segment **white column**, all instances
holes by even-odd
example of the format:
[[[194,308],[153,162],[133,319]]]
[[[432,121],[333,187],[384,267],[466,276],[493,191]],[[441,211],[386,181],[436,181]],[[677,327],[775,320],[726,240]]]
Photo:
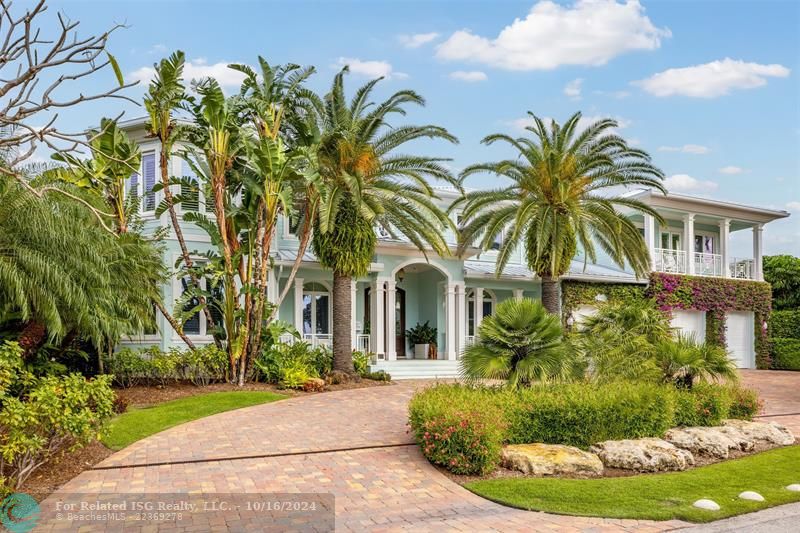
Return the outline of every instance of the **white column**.
[[[650,261],[651,269],[655,271],[655,250],[656,246],[655,225],[655,219],[652,215],[644,214],[644,240],[648,250]]]
[[[720,252],[722,264],[722,274],[724,278],[730,278],[731,275],[730,270],[729,244],[730,230],[730,219],[725,218],[719,222],[720,234]]]
[[[451,360],[455,360],[457,356],[456,346],[457,342],[455,338],[456,335],[455,330],[456,315],[455,304],[455,283],[448,283],[446,286],[446,331],[445,335],[446,353],[446,359]]]
[[[513,298],[517,300],[521,300],[523,297],[524,290],[522,289],[513,289]]]
[[[384,290],[385,279],[379,278],[372,284],[371,297],[371,350],[377,354],[385,354],[384,335]]]
[[[694,275],[695,271],[694,250],[694,214],[691,213],[684,216],[684,248],[686,256],[687,265],[687,274]]]
[[[298,278],[296,277],[294,281],[294,326],[301,335],[303,334],[303,278]]]
[[[759,281],[763,281],[763,224],[759,224],[753,227],[753,247],[754,269],[753,275],[755,280]]]
[[[457,347],[459,357],[463,352],[465,348],[465,344],[467,320],[467,311],[466,307],[467,303],[465,284],[463,281],[456,284],[457,288],[456,299],[457,304],[456,333],[458,342]]]
[[[355,279],[351,281],[351,341],[354,350],[359,348],[357,334],[357,282]]]
[[[393,278],[386,281],[386,322],[385,326],[386,332],[386,348],[387,360],[397,360],[396,345],[396,282]]]
[[[480,325],[482,320],[483,302],[483,287],[476,287],[474,290],[474,335],[477,336],[478,334],[478,329]]]

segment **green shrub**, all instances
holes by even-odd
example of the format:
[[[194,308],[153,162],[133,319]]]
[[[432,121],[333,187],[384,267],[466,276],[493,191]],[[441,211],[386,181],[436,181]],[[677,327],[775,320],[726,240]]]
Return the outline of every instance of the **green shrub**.
[[[128,388],[144,382],[148,381],[153,373],[151,359],[143,357],[143,353],[139,351],[128,348],[123,348],[118,351],[108,356],[104,359],[105,373],[113,375],[114,383],[119,386],[124,388]]]
[[[321,345],[310,351],[308,355],[309,360],[314,369],[317,376],[325,376],[331,372],[333,368],[333,351],[327,346]]]
[[[605,385],[593,385],[579,384],[539,386],[520,391],[516,401],[505,402],[512,407],[511,422],[508,441],[512,443],[526,443],[539,442],[568,445],[586,448],[595,443],[607,440],[661,436],[673,424],[674,402],[671,388],[654,384],[618,382]]]
[[[370,357],[368,353],[360,351],[353,351],[352,356],[353,360],[354,368],[357,374],[364,377],[368,372]]]
[[[729,388],[730,405],[729,410],[728,417],[733,419],[752,420],[761,410],[763,405],[756,391],[751,389],[734,386]]]
[[[366,372],[362,377],[366,379],[377,381],[383,381],[387,382],[391,381],[391,375],[387,372],[383,370],[372,372]]]
[[[713,426],[720,425],[723,419],[728,419],[731,402],[731,396],[728,388],[716,384],[697,384],[690,390],[676,390],[676,404],[674,425],[679,426]]]
[[[309,379],[315,377],[313,367],[306,361],[299,359],[288,360],[278,371],[278,378],[277,382],[280,387],[292,389],[301,389]]]
[[[416,393],[409,404],[409,416],[411,429],[424,454],[432,463],[440,465],[452,472],[460,474],[484,474],[495,468],[499,462],[506,426],[503,411],[499,409],[500,392],[479,388],[475,389],[458,385],[439,385]]]
[[[784,310],[782,311],[773,311],[770,316],[769,321],[769,333],[772,338],[783,338],[800,339],[800,310]]]
[[[78,448],[97,438],[105,423],[113,413],[115,395],[110,386],[112,377],[107,375],[88,380],[79,374],[60,376],[37,377],[22,368],[22,351],[17,343],[6,342],[0,346],[0,480],[11,489],[18,489],[32,473],[54,455],[64,450]]]
[[[800,339],[786,338],[773,338],[771,341],[771,349],[772,367],[776,369],[785,370],[800,370]]]
[[[228,357],[226,352],[218,348],[213,344],[209,344],[192,350],[187,350],[180,353],[179,363],[181,367],[183,377],[195,385],[200,386],[206,386],[213,382],[223,381],[228,367]]]
[[[316,367],[329,351],[314,350],[307,342],[297,341],[291,344],[277,343],[268,350],[263,351],[260,357],[256,360],[255,364],[264,380],[271,383],[275,383],[288,388],[298,388],[311,377],[320,377]]]

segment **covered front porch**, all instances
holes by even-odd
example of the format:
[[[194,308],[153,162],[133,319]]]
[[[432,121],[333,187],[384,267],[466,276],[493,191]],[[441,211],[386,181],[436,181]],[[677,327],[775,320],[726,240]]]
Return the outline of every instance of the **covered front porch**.
[[[352,302],[351,333],[353,349],[372,354],[372,370],[385,370],[395,378],[454,377],[458,376],[459,360],[464,350],[472,344],[482,320],[493,313],[498,303],[510,298],[539,297],[539,285],[528,278],[498,280],[491,269],[466,268],[462,261],[452,265],[435,260],[428,262],[423,258],[405,258],[388,267],[352,282]],[[293,324],[306,342],[314,346],[332,346],[332,303],[330,273],[320,269],[306,268],[299,272],[280,310],[280,318]],[[437,330],[435,349],[419,359],[414,357],[414,346],[406,332],[414,326],[426,323]]]

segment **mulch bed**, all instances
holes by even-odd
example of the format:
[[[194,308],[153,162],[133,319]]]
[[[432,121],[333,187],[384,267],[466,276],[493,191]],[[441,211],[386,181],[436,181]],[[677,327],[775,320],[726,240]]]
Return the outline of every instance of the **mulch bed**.
[[[280,389],[275,385],[257,382],[248,383],[241,387],[226,383],[217,383],[202,387],[195,386],[189,383],[174,383],[163,386],[140,385],[124,389],[115,389],[117,396],[126,401],[128,406],[139,407],[151,406],[186,397],[217,392],[240,391],[269,391],[293,397],[359,388],[382,386],[392,386],[393,382],[383,382],[365,379],[355,382],[327,385],[324,392],[307,392],[288,389]],[[34,472],[26,481],[21,490],[40,501],[48,496],[64,484],[84,471],[90,469],[114,453],[99,441],[95,441],[84,447],[73,452],[63,451]]]

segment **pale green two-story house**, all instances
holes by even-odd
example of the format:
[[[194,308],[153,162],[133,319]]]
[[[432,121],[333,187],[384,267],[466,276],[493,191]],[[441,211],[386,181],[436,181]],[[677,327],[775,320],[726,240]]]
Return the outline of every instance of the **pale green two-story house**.
[[[409,242],[393,239],[379,232],[377,249],[368,274],[352,284],[353,306],[351,321],[353,348],[373,353],[373,369],[387,370],[395,378],[457,375],[459,354],[472,342],[482,318],[491,314],[498,303],[510,298],[540,298],[540,279],[526,267],[522,251],[518,250],[499,277],[495,271],[496,251],[469,249],[463,257],[455,258],[456,234],[446,234],[454,256],[440,257],[429,253],[427,258]],[[689,275],[762,280],[761,261],[764,225],[789,213],[675,194],[666,196],[648,191],[635,191],[633,195],[655,207],[668,223],[660,227],[652,217],[632,216],[641,229],[651,254],[653,270]],[[331,273],[321,267],[309,249],[279,311],[279,318],[293,324],[307,342],[315,345],[331,343]],[[169,225],[168,216],[154,217],[162,193],[150,191],[159,180],[158,141],[144,136],[144,118],[120,124],[140,143],[143,156],[140,172],[131,178],[129,187],[141,197],[141,214],[149,229]],[[299,245],[286,218],[280,220],[273,246],[274,269],[269,281],[268,296],[273,302],[285,285]],[[740,367],[753,367],[753,314],[745,312],[730,315],[728,347]],[[648,283],[611,264],[587,264],[576,256],[565,279],[607,283],[638,284]],[[438,360],[417,360],[405,333],[408,328],[425,321],[438,330]],[[124,341],[136,345],[159,344],[164,348],[181,344],[181,340],[160,316],[158,331]],[[729,251],[730,234],[745,231],[752,234],[752,254],[745,258],[732,257]],[[201,253],[212,247],[204,231],[187,222],[182,228],[189,248]],[[197,344],[213,342],[207,333],[204,314],[200,313],[184,324],[185,333]],[[673,312],[674,325],[702,334],[703,320],[700,311]],[[184,289],[184,281],[176,278],[164,290],[165,303],[174,302]],[[179,211],[210,211],[201,194],[177,207]],[[190,168],[177,155],[169,162],[172,176],[193,176]],[[171,268],[181,255],[173,236],[167,238],[166,262]],[[457,191],[442,188],[437,191],[444,208],[457,198]],[[583,306],[578,314],[592,313],[592,306]],[[450,215],[457,221],[457,211]]]

